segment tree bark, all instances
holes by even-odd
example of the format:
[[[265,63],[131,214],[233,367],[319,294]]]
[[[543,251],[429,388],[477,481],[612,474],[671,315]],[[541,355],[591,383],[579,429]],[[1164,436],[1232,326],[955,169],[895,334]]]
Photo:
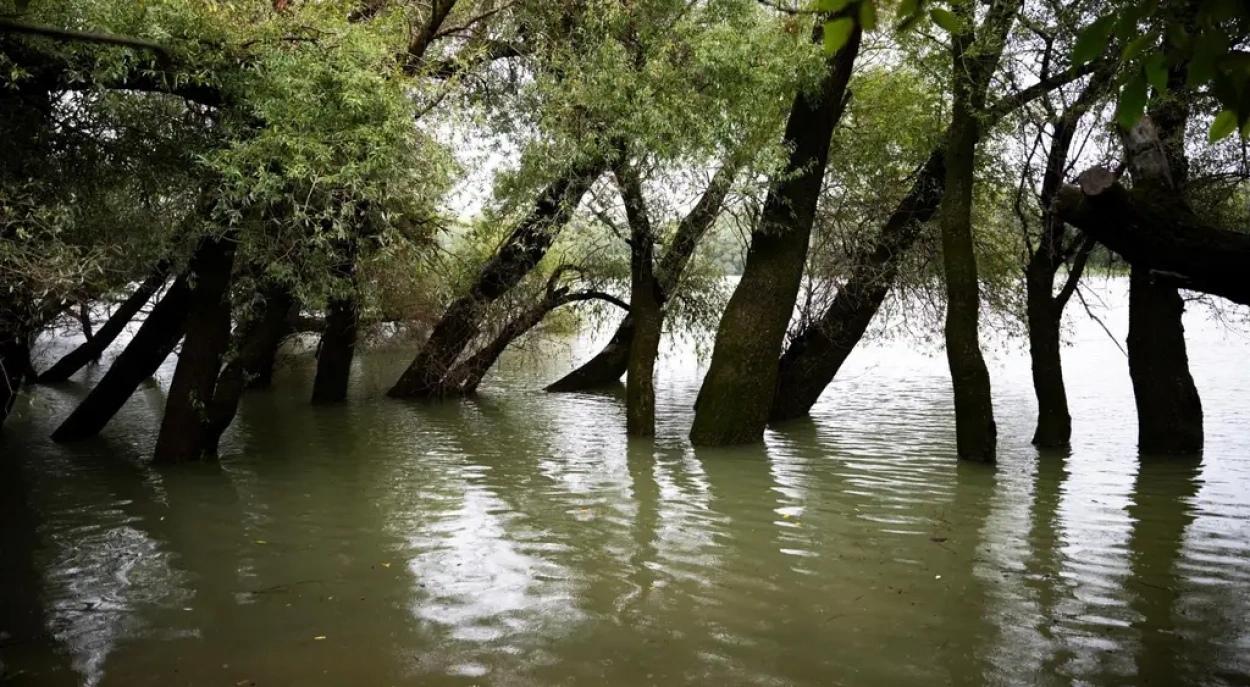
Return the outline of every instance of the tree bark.
[[[222,359],[230,345],[231,310],[229,294],[236,244],[233,236],[203,239],[189,266],[195,285],[191,293],[187,318],[186,335],[167,397],[165,411],[156,444],[154,463],[172,463],[197,460],[210,455],[211,443],[209,439],[207,412],[213,399]]]
[[[896,278],[901,258],[918,237],[923,227],[936,213],[942,197],[945,183],[945,148],[935,149],[918,173],[910,191],[890,216],[874,243],[856,256],[851,276],[841,288],[830,306],[817,321],[794,337],[780,360],[776,393],[770,413],[770,422],[779,422],[807,415],[864,334]]]
[[[288,317],[294,302],[293,296],[288,288],[275,286],[266,290],[264,307],[260,316],[248,323],[239,339],[237,355],[226,364],[217,380],[211,401],[208,405],[205,456],[217,457],[220,437],[234,420],[243,392],[250,387],[251,378],[265,367],[266,362],[272,363],[272,353],[288,330]]]
[[[759,226],[754,230],[743,273],[719,325],[710,366],[699,393],[690,438],[697,445],[723,445],[753,443],[762,440],[776,389],[778,360],[801,282],[812,224],[828,158],[830,139],[844,109],[846,89],[860,45],[861,30],[857,22],[845,46],[827,61],[827,69],[818,93],[800,93],[795,98],[783,138],[792,151],[781,179],[768,193]]]
[[[85,342],[64,356],[36,379],[40,383],[52,383],[65,381],[89,363],[99,359],[108,346],[112,344],[129,323],[168,278],[169,265],[161,263],[116,310],[96,333]]]
[[[184,334],[187,311],[192,297],[186,274],[180,275],[144,321],[139,330],[96,386],[52,435],[53,440],[60,442],[84,439],[98,434],[124,404],[143,381],[153,375],[172,351]]]
[[[571,217],[581,199],[608,164],[601,158],[578,166],[546,188],[540,195],[530,213],[512,233],[493,258],[482,267],[468,293],[452,303],[434,328],[419,354],[387,394],[399,398],[425,398],[438,397],[449,392],[442,382],[463,351],[480,332],[481,321],[487,306],[509,291],[534,268],[545,255],[559,232]]]
[[[346,248],[346,257],[337,269],[339,279],[350,285],[350,291],[345,295],[329,299],[326,326],[323,332],[317,354],[317,368],[311,400],[312,404],[331,404],[346,401],[348,385],[358,333],[359,309],[355,280],[357,244],[353,239]]]
[[[737,172],[739,166],[731,160],[721,167],[693,209],[682,219],[659,262],[656,274],[667,298],[678,287],[681,277],[699,244],[719,215]],[[627,371],[634,332],[633,316],[626,315],[609,341],[600,352],[575,370],[546,388],[547,392],[562,392],[581,391],[604,387],[617,383]]]

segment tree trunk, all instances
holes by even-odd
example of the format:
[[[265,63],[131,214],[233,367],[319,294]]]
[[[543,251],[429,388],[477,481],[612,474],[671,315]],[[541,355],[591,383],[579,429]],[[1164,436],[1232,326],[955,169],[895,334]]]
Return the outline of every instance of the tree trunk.
[[[634,336],[634,323],[631,315],[626,315],[609,341],[599,353],[564,377],[545,388],[549,392],[569,392],[590,390],[616,384],[627,371],[630,357],[630,349]]]
[[[626,397],[626,433],[635,436],[655,436],[655,411],[654,370],[662,329],[662,310],[664,295],[655,274],[654,246],[655,240],[644,198],[640,179],[635,169],[622,165],[616,172],[631,231],[630,242],[631,256],[631,289],[630,312],[633,328],[628,365]]]
[[[143,381],[154,374],[183,336],[191,294],[186,275],[181,275],[173,284],[144,321],[139,330],[96,386],[52,435],[53,440],[60,442],[84,439],[98,434],[124,404]]]
[[[1202,451],[1204,440],[1201,402],[1189,370],[1182,318],[1184,304],[1175,284],[1155,277],[1144,267],[1135,264],[1130,275],[1130,317],[1128,341],[1129,364],[1138,414],[1139,453],[1150,455],[1193,455]],[[1184,70],[1173,69],[1168,79],[1175,95],[1123,136],[1134,188],[1146,194],[1178,196],[1188,177],[1188,162],[1184,149],[1184,137],[1189,111],[1183,95]],[[1184,197],[1178,197],[1177,202],[1188,207]]]
[[[348,386],[358,331],[358,309],[355,297],[333,299],[329,304],[325,327],[317,353],[317,368],[311,400],[312,404],[332,404],[346,400]]]
[[[13,334],[0,333],[0,430],[12,411],[25,378],[23,361],[29,354],[24,337]]]
[[[947,311],[945,327],[946,352],[951,372],[955,404],[957,448],[959,458],[988,462],[996,460],[996,427],[993,415],[989,375],[979,345],[979,283],[971,227],[971,217],[975,162],[975,149],[978,137],[975,114],[957,95],[951,129],[945,192],[940,210],[944,269],[946,280]]]
[[[923,227],[936,213],[944,192],[945,170],[944,146],[933,151],[918,173],[908,194],[895,209],[870,248],[856,256],[851,274],[826,312],[792,339],[780,362],[777,387],[769,422],[779,422],[807,415],[864,334],[896,278],[900,261],[913,244]],[[981,118],[984,126],[990,127],[1004,117],[1052,90],[1090,73],[1094,68],[1093,64],[1067,70],[1015,94],[1003,97],[986,109]]]
[[[910,191],[893,212],[870,247],[856,256],[852,273],[829,307],[818,320],[794,337],[780,360],[776,393],[770,415],[770,422],[779,422],[807,415],[864,334],[896,278],[900,261],[919,235],[924,225],[936,214],[943,192],[945,180],[945,162],[944,147],[934,150],[918,174]]]
[[[711,363],[699,393],[690,438],[696,445],[723,445],[761,442],[774,397],[780,352],[802,278],[811,228],[828,158],[830,139],[844,109],[846,89],[860,44],[861,32],[857,22],[847,42],[827,63],[827,70],[818,93],[801,93],[795,98],[783,138],[792,151],[782,178],[768,193],[760,222],[753,234],[743,273],[719,325]]]
[[[1068,407],[1061,360],[1061,312],[1052,296],[1054,273],[1044,266],[1035,267],[1032,261],[1026,277],[1027,299],[1026,304],[1033,384],[1038,404],[1037,422],[1032,444],[1045,448],[1058,448],[1068,445],[1071,437],[1071,419]]]
[[[203,239],[193,257],[189,269],[195,279],[187,315],[186,335],[167,397],[165,411],[156,444],[154,461],[158,463],[172,463],[197,460],[207,456],[212,447],[209,438],[207,414],[213,399],[222,359],[230,345],[231,310],[229,294],[236,244],[233,236]]]
[[[436,325],[416,358],[387,394],[393,397],[406,398],[437,397],[447,393],[444,379],[463,351],[480,332],[481,320],[487,307],[521,281],[543,258],[559,232],[568,221],[585,194],[604,170],[607,163],[601,158],[579,166],[547,187],[540,195],[530,213],[512,233],[493,258],[483,266],[468,293],[451,304]]]
[[[656,274],[667,297],[678,287],[680,279],[699,244],[719,215],[739,167],[732,160],[723,164],[693,209],[680,222],[659,262]],[[546,388],[547,392],[565,392],[589,390],[616,384],[627,371],[634,331],[633,317],[626,315],[609,341],[600,352],[575,370]]]
[[[289,289],[276,286],[266,290],[264,309],[260,315],[246,325],[238,343],[237,355],[226,364],[217,381],[211,402],[208,406],[208,426],[206,432],[205,455],[216,458],[220,438],[236,416],[240,400],[245,389],[250,388],[251,377],[272,362],[272,352],[288,330],[288,315],[295,301]]]
[[[1183,326],[1181,320],[1184,307],[1182,299],[1175,287],[1155,280],[1147,269],[1133,267],[1130,278],[1130,318],[1128,340],[1129,363],[1138,414],[1138,446],[1141,453],[1149,455],[1194,455],[1203,449],[1203,433],[1201,401],[1189,371]]]
[[[354,239],[346,249],[346,257],[337,269],[339,278],[350,285],[349,293],[329,300],[325,326],[317,354],[317,368],[311,400],[312,404],[332,404],[346,400],[354,352],[358,334],[359,310],[355,279],[356,263],[356,244]]]
[[[446,376],[444,385],[448,394],[473,395],[487,373],[509,345],[542,322],[547,314],[568,303],[597,299],[614,304],[628,311],[628,305],[605,293],[594,291],[569,292],[568,288],[556,288],[555,283],[561,273],[558,269],[549,282],[547,292],[541,300],[507,323],[494,338],[477,352],[460,363]]]
[[[99,359],[107,347],[112,344],[129,323],[167,279],[169,270],[168,265],[161,263],[116,310],[96,333],[85,342],[66,355],[36,379],[39,383],[63,382],[91,362]]]
[[[940,209],[940,221],[947,304],[945,339],[948,362],[951,370],[956,420],[957,451],[960,458],[992,463],[996,456],[996,427],[993,415],[990,379],[979,345],[979,281],[972,232],[972,215],[976,148],[980,138],[979,117],[983,114],[986,91],[1021,3],[1017,0],[997,0],[991,6],[979,30],[967,29],[952,34],[953,93],[952,122],[948,132],[946,183]],[[964,26],[971,27],[975,17],[975,8],[971,0],[963,0],[951,4]]]

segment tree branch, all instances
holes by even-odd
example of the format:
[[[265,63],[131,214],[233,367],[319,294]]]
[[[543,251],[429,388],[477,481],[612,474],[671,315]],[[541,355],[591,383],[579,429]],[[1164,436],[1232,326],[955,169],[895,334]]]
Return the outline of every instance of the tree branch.
[[[168,61],[172,55],[164,45],[151,41],[105,33],[87,32],[38,25],[6,18],[0,18],[0,32],[37,35],[58,40],[104,44],[148,50],[155,52]]]

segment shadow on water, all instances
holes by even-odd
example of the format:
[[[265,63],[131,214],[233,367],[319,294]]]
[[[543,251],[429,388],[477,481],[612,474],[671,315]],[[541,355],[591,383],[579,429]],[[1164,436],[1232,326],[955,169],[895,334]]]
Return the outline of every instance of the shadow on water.
[[[1206,643],[1183,635],[1179,615],[1184,612],[1182,600],[1184,580],[1179,566],[1183,556],[1186,531],[1194,520],[1193,500],[1200,490],[1201,457],[1159,457],[1142,455],[1134,487],[1133,502],[1127,512],[1134,522],[1129,541],[1131,575],[1129,579],[1130,607],[1136,616],[1133,624],[1139,635],[1136,685],[1211,685],[1211,678],[1202,662],[1194,660]]]

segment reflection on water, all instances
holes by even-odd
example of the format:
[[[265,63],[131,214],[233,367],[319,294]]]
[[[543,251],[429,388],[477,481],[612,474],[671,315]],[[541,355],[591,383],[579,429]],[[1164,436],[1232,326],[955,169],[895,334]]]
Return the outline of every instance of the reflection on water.
[[[764,447],[695,451],[683,441],[700,372],[689,350],[671,353],[661,365],[659,438],[626,440],[620,393],[550,396],[534,390],[572,363],[558,346],[542,362],[514,358],[475,400],[429,406],[380,399],[403,356],[371,355],[357,369],[353,404],[315,409],[304,403],[311,372],[304,362],[281,371],[276,390],[249,395],[226,440],[222,464],[155,470],[145,465],[160,414],[160,387],[143,390],[99,441],[65,447],[44,439],[85,388],[42,389],[0,443],[0,583],[0,657],[25,685],[922,685],[945,684],[1234,685],[1250,683],[1250,433],[1239,413],[1250,387],[1245,344],[1191,317],[1191,358],[1208,413],[1208,450],[1203,460],[1138,462],[1127,365],[1096,325],[1075,324],[1076,347],[1065,351],[1077,441],[1070,453],[1040,455],[1029,446],[1033,408],[1027,359],[1016,351],[999,354],[993,365],[1002,449],[997,469],[954,461],[951,406],[942,360],[887,343],[858,351],[811,418],[770,432]],[[1109,315],[1122,333],[1123,312]],[[584,357],[590,340],[573,344]]]

